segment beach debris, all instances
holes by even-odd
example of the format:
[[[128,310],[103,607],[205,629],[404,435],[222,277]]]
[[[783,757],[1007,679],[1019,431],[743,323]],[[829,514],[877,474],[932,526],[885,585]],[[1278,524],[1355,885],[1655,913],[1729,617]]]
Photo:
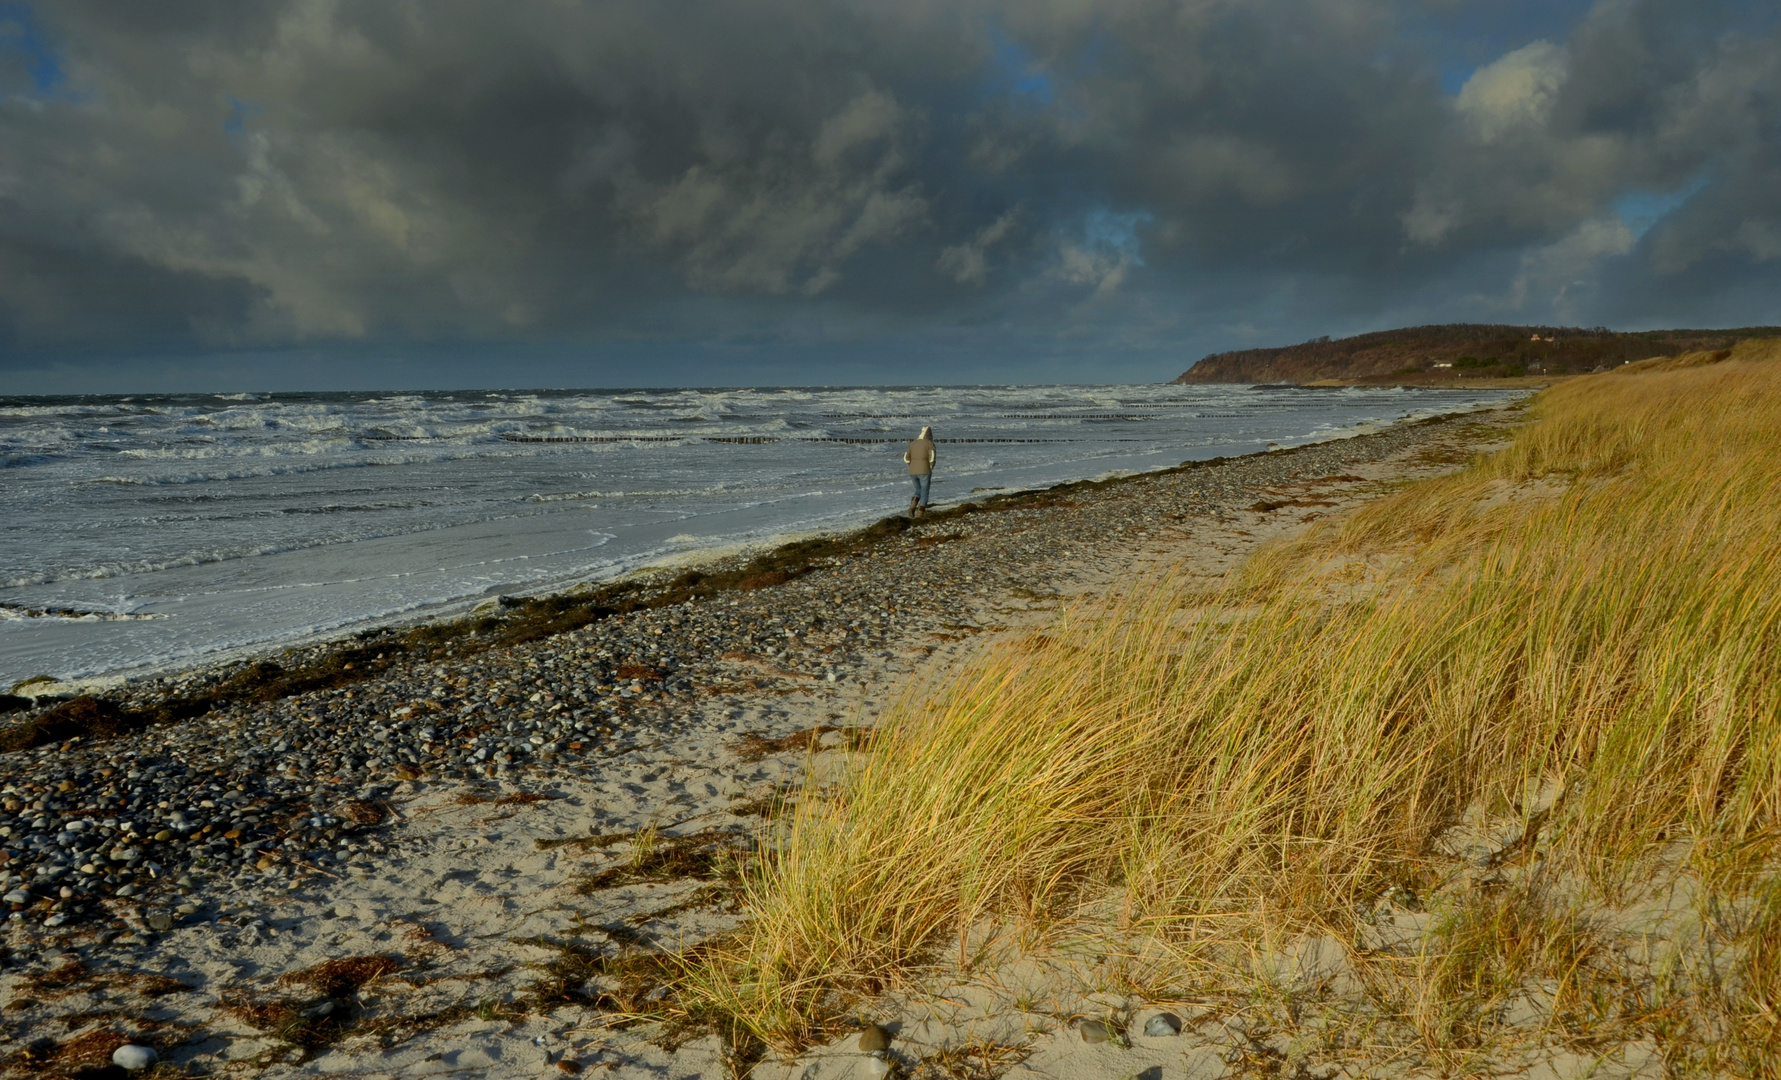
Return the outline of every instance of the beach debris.
[[[888,1050],[893,1038],[892,1033],[882,1025],[874,1023],[866,1026],[861,1033],[858,1040],[858,1046],[860,1050],[869,1054],[880,1053]]]
[[[137,1044],[124,1044],[113,1051],[111,1059],[114,1064],[128,1071],[139,1071],[148,1068],[156,1063],[159,1057],[153,1048]]]
[[[1083,1041],[1090,1044],[1115,1043],[1119,1042],[1117,1030],[1109,1023],[1103,1020],[1083,1020],[1077,1027]]]

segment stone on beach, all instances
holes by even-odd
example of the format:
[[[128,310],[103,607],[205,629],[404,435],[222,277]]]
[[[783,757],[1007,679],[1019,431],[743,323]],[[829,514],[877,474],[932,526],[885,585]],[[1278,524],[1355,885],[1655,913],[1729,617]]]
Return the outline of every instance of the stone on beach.
[[[156,1063],[158,1057],[156,1051],[150,1047],[134,1044],[126,1044],[116,1048],[112,1054],[111,1059],[114,1064],[128,1071],[138,1071],[148,1068]]]
[[[1115,1028],[1109,1023],[1098,1020],[1084,1020],[1079,1025],[1078,1029],[1084,1043],[1097,1044],[1113,1042],[1117,1040],[1117,1034]]]
[[[1179,1035],[1182,1027],[1180,1018],[1170,1013],[1159,1013],[1149,1018],[1143,1029],[1143,1034],[1148,1037],[1167,1037]]]
[[[889,1030],[881,1024],[870,1024],[862,1032],[858,1040],[858,1045],[860,1050],[867,1053],[875,1053],[882,1052],[888,1049],[893,1037]]]

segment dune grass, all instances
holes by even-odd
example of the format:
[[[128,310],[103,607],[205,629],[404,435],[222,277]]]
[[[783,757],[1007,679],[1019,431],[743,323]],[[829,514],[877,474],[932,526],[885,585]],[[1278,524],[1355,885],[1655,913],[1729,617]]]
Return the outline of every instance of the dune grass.
[[[1439,1050],[1476,1043],[1530,978],[1573,1014],[1717,1044],[1688,1059],[1761,1073],[1761,1047],[1779,1036],[1781,892],[1774,879],[1781,795],[1781,342],[1745,342],[1731,355],[1681,357],[1563,383],[1540,396],[1511,447],[1448,477],[1415,485],[1257,556],[1217,595],[1199,595],[1178,581],[1137,581],[1102,609],[1065,615],[1048,632],[987,648],[944,684],[915,687],[887,711],[873,748],[837,791],[801,800],[771,858],[744,884],[748,925],[689,979],[685,1000],[781,1050],[819,1033],[848,1001],[880,991],[923,962],[969,960],[972,931],[995,925],[1030,943],[1089,916],[1169,945],[1184,972],[1231,972],[1227,945],[1285,925],[1354,939],[1362,915],[1393,890],[1438,891],[1458,873],[1537,864],[1539,874],[1450,915],[1375,1002]],[[1539,891],[1558,885],[1610,900],[1662,866],[1694,876],[1714,896],[1756,898],[1714,974],[1723,1007],[1679,1020],[1673,1003],[1702,989],[1619,985],[1587,920]],[[1489,822],[1469,851],[1451,847],[1467,820]]]

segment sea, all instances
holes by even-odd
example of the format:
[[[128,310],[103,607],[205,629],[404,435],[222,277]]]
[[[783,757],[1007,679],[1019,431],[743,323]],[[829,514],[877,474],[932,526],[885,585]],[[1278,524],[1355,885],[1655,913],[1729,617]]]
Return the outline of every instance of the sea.
[[[932,425],[939,444],[933,495],[936,504],[1363,434],[1400,421],[1491,406],[1511,396],[1502,391],[1386,388],[1309,389],[1199,385],[1008,386],[207,394],[0,398],[0,689],[34,676],[100,681],[264,651],[366,627],[458,613],[495,594],[533,594],[867,523],[905,509],[912,491],[900,456],[922,425]]]

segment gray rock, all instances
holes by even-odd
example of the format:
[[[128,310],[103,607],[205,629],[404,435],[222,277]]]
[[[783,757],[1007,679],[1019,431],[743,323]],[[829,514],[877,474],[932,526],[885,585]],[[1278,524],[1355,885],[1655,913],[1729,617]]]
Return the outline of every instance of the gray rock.
[[[32,897],[30,893],[23,889],[16,889],[5,894],[3,898],[6,903],[23,905],[31,902]]]
[[[158,932],[164,932],[172,928],[174,921],[171,916],[163,912],[157,912],[147,916],[145,921],[150,928]]]
[[[1169,1037],[1179,1035],[1182,1025],[1180,1018],[1171,1013],[1159,1013],[1149,1018],[1143,1029],[1143,1034],[1148,1037]]]
[[[148,1068],[156,1063],[158,1057],[155,1050],[149,1047],[135,1044],[126,1044],[115,1049],[112,1055],[112,1063],[126,1070],[137,1071]]]

